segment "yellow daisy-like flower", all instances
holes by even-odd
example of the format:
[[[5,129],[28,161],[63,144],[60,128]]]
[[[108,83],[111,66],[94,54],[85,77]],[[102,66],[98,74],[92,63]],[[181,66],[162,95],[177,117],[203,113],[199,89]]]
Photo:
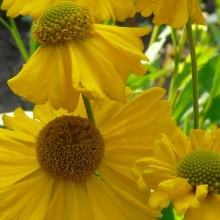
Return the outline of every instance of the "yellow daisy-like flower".
[[[119,27],[100,24],[95,24],[93,14],[89,8],[67,1],[63,1],[48,6],[39,19],[35,22],[34,38],[42,44],[24,66],[18,75],[8,81],[8,85],[16,94],[25,98],[37,104],[44,104],[49,99],[53,107],[57,109],[61,107],[73,111],[77,105],[80,92],[90,99],[102,100],[106,96],[114,100],[121,101],[125,101],[125,83],[131,70],[138,75],[143,75],[146,71],[145,67],[141,64],[140,60],[147,60],[147,58],[142,52],[143,48],[143,44],[140,37],[146,34],[151,30],[148,27],[144,28],[133,28]]]
[[[83,4],[88,6],[92,8],[95,12],[97,19],[102,20],[100,21],[107,20],[112,20],[123,21],[127,18],[129,17],[133,17],[135,14],[135,8],[133,0],[104,0],[106,1],[100,0],[70,0],[71,2]],[[2,10],[7,10],[7,16],[11,17],[15,17],[19,15],[28,15],[34,18],[35,19],[39,18],[40,15],[42,11],[43,10],[48,6],[53,3],[63,1],[61,0],[21,0],[3,0],[1,7]]]
[[[27,117],[22,109],[17,109],[14,113],[14,117],[3,115],[4,125],[9,129],[1,129],[0,136],[0,213],[1,219],[63,219],[68,220],[77,219],[84,220],[101,219],[140,220],[153,219],[161,213],[146,206],[149,192],[141,193],[136,186],[136,180],[131,171],[133,162],[143,156],[152,152],[152,144],[160,131],[171,137],[176,127],[175,123],[171,118],[171,110],[167,101],[162,99],[165,92],[162,88],[152,88],[127,103],[115,102],[107,100],[103,103],[93,105],[96,122],[96,126],[85,117],[84,109],[81,102],[73,114],[68,114],[62,109],[57,111],[53,110],[48,105],[36,106],[33,112],[34,119]]]
[[[185,214],[185,220],[193,220],[197,219],[202,220],[215,220],[219,219],[220,213],[219,205],[220,203],[220,129],[214,129],[211,133],[200,129],[191,130],[190,137],[190,143],[186,136],[178,129],[172,139],[168,138],[166,135],[162,135],[161,139],[155,142],[154,151],[154,156],[140,159],[135,162],[134,171],[139,178],[139,187],[141,188],[154,189],[149,199],[149,203],[150,207],[159,208],[159,209],[167,207],[172,200],[174,208],[178,214]]]
[[[159,25],[166,24],[176,28],[180,28],[184,26],[187,22],[189,17],[190,17],[191,22],[198,24],[205,25],[204,17],[203,17],[199,4],[198,0],[170,0],[166,1],[162,0],[136,0],[136,4],[135,4],[137,12],[141,12],[142,16],[147,17],[153,14],[154,16],[153,22],[155,25]]]

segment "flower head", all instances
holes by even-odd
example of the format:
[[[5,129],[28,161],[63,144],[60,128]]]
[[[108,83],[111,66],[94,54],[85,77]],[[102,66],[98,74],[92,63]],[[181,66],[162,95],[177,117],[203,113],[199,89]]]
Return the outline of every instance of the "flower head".
[[[107,20],[111,20],[116,21],[114,20],[123,21],[129,17],[133,17],[135,13],[135,9],[134,5],[133,0],[120,0],[116,1],[112,0],[104,0],[106,1],[100,0],[69,0],[74,3],[78,3],[86,5],[92,8],[96,14],[96,18],[100,20],[100,21]],[[53,3],[63,1],[61,0],[34,0],[30,1],[26,0],[21,0],[23,1],[17,0],[12,1],[10,0],[3,0],[1,7],[2,10],[7,10],[7,16],[11,17],[15,17],[19,15],[27,15],[33,17],[34,19],[38,19],[42,11],[48,6]]]
[[[55,109],[62,107],[71,111],[77,106],[79,94],[82,93],[90,99],[103,100],[106,96],[111,99],[121,101],[125,101],[125,83],[131,71],[139,75],[143,74],[147,71],[140,61],[148,58],[142,53],[143,47],[143,43],[139,37],[146,34],[151,30],[147,27],[143,28],[133,28],[119,27],[94,23],[94,19],[93,14],[89,8],[80,5],[69,1],[62,1],[48,6],[36,22],[34,33],[34,38],[42,44],[30,58],[18,75],[8,81],[8,85],[16,94],[25,98],[37,104],[43,104],[49,100]]]
[[[68,219],[115,219],[155,219],[159,212],[146,206],[149,191],[139,192],[136,186],[136,181],[131,171],[131,164],[145,154],[152,154],[152,144],[156,138],[158,132],[164,132],[171,138],[176,126],[170,116],[171,110],[167,101],[163,100],[164,90],[159,88],[155,88],[147,91],[127,103],[115,102],[107,100],[101,104],[96,102],[92,104],[97,125],[92,124],[86,117],[84,107],[81,102],[74,113],[68,113],[62,109],[55,111],[48,105],[36,106],[33,112],[34,119],[27,117],[21,108],[17,109],[14,113],[14,117],[3,115],[4,125],[9,129],[1,129],[0,138],[0,196],[1,200],[0,209],[0,215],[2,219],[13,219],[18,216],[24,219]]]
[[[190,132],[190,143],[187,137],[178,129],[172,139],[167,138],[166,135],[162,135],[160,140],[155,141],[154,156],[140,159],[135,162],[134,171],[139,177],[140,186],[153,189],[153,192],[149,199],[149,206],[157,208],[163,208],[168,206],[172,200],[174,208],[178,214],[185,214],[185,220],[201,219],[200,220],[218,219],[220,214],[219,208],[220,196],[220,150],[219,140],[220,129],[214,129],[211,133],[199,129],[195,129]]]
[[[198,24],[204,25],[205,23],[204,18],[201,11],[198,0],[170,0],[166,1],[156,0],[136,0],[136,10],[141,13],[144,17],[149,17],[152,13],[154,16],[153,22],[155,25],[159,25],[166,24],[176,28],[180,28],[184,26],[187,22],[189,17],[190,17],[191,22]]]

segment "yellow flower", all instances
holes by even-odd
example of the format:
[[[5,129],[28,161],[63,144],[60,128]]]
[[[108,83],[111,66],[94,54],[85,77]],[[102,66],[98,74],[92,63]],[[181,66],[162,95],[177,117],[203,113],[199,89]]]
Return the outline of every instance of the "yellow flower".
[[[125,100],[125,83],[131,70],[140,76],[146,72],[145,67],[141,64],[140,60],[147,60],[147,57],[142,53],[143,47],[143,43],[139,37],[149,33],[149,28],[133,28],[119,27],[99,24],[95,24],[93,15],[90,9],[67,1],[63,1],[51,5],[43,12],[41,17],[35,22],[34,38],[42,44],[25,65],[18,75],[8,81],[9,86],[16,94],[25,98],[37,104],[44,104],[49,99],[52,105],[56,109],[62,107],[71,111],[77,106],[79,94],[82,93],[90,99],[95,99],[102,100],[106,96],[114,100],[121,101]]]
[[[220,202],[220,129],[214,129],[211,133],[200,129],[196,129],[191,131],[190,136],[190,143],[186,136],[178,129],[172,139],[168,138],[166,135],[162,135],[160,139],[155,142],[154,151],[154,156],[140,159],[135,162],[134,169],[135,174],[139,177],[139,188],[143,187],[154,190],[149,199],[149,203],[150,207],[161,208],[167,207],[172,200],[174,208],[178,214],[185,214],[185,220],[193,220],[197,219],[202,220],[219,220],[220,212],[219,206]]]
[[[199,4],[198,0],[170,0],[166,1],[160,0],[136,0],[136,10],[141,13],[144,17],[148,17],[149,16],[153,13],[154,17],[153,22],[155,25],[159,25],[166,24],[176,28],[180,28],[184,26],[187,22],[188,21],[188,17],[190,17],[191,21],[192,22],[198,24],[205,25],[204,17],[203,17]]]
[[[95,12],[97,18],[102,21],[105,20],[112,20],[123,21],[127,18],[129,17],[133,17],[135,14],[135,9],[134,5],[133,0],[104,0],[106,1],[100,0],[70,0],[71,2],[83,4],[88,6],[92,8]],[[19,15],[28,15],[34,18],[35,19],[39,18],[40,15],[42,11],[43,10],[48,6],[53,3],[58,2],[63,0],[21,0],[3,0],[1,7],[2,10],[7,10],[7,16],[11,17],[15,17]]]
[[[48,105],[36,106],[33,112],[34,119],[27,117],[22,109],[18,108],[14,113],[14,117],[3,115],[4,125],[9,129],[1,129],[0,136],[0,197],[1,201],[0,208],[1,219],[46,219],[78,219],[82,220],[97,219],[118,219],[122,220],[135,219],[146,219],[151,220],[160,213],[146,206],[149,192],[141,193],[136,186],[136,181],[131,171],[131,166],[135,160],[152,151],[152,144],[157,136],[157,132],[164,132],[171,137],[176,127],[170,116],[171,112],[168,102],[162,99],[165,92],[160,88],[152,88],[127,103],[115,102],[107,100],[101,104],[94,103],[93,108],[96,121],[96,126],[84,118],[85,112],[81,101],[75,112],[70,114],[63,110],[54,111]]]

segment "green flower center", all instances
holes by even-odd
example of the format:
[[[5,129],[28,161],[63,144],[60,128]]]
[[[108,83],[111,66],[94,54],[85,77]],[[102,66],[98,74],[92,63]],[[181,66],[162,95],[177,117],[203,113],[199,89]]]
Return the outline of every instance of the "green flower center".
[[[91,36],[91,32],[93,28],[93,24],[95,19],[92,11],[88,8],[80,5],[76,3],[72,3],[71,1],[62,1],[51,5],[46,8],[41,15],[39,19],[35,22],[34,29],[33,38],[40,43],[56,43],[60,41],[63,42],[66,40],[77,39],[82,39],[82,40]]]
[[[188,179],[189,184],[190,184],[194,187],[198,186],[196,185],[208,184],[208,188],[209,192],[220,193],[220,153],[209,150],[203,149],[198,149],[200,150],[195,150],[189,153],[182,159],[178,162],[177,167],[177,172],[178,176]]]
[[[44,170],[56,179],[62,180],[75,181],[80,181],[84,180],[91,175],[95,173],[102,161],[104,153],[104,142],[102,137],[99,131],[94,124],[87,119],[77,116],[61,116],[51,121],[42,128],[37,137],[36,144],[36,153],[40,166]]]

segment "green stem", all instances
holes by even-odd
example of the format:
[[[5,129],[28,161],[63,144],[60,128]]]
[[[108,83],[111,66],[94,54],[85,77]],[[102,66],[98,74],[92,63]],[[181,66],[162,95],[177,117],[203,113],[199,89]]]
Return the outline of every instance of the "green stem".
[[[24,45],[16,26],[14,19],[10,18],[9,19],[10,24],[8,24],[5,20],[0,17],[0,22],[9,30],[13,37],[19,50],[21,53],[25,61],[26,61],[30,58],[29,57],[28,53]]]
[[[189,43],[191,59],[192,75],[193,94],[193,109],[194,115],[193,113],[194,121],[194,129],[199,128],[199,112],[198,95],[198,80],[197,65],[197,61],[195,48],[195,44],[193,34],[192,27],[190,19],[189,19],[186,25],[187,34]]]
[[[175,96],[176,91],[177,93],[178,88],[176,88],[175,84],[176,78],[177,80],[179,70],[179,66],[181,59],[181,58],[183,51],[186,39],[186,30],[184,29],[181,36],[179,40],[178,40],[176,32],[176,30],[172,28],[171,31],[171,35],[173,43],[175,50],[174,68],[171,80],[169,92],[169,99],[172,103]]]
[[[156,40],[160,29],[160,26],[154,26],[154,27],[151,37],[149,44],[149,46],[153,44]]]
[[[29,57],[28,53],[23,43],[23,41],[22,41],[19,33],[17,27],[13,18],[9,18],[9,21],[11,26],[10,31],[15,40],[19,50],[20,50],[21,53],[25,61],[26,61],[30,58]]]
[[[85,108],[86,108],[86,112],[89,120],[95,124],[95,120],[92,109],[91,104],[89,99],[83,95],[82,95]]]

